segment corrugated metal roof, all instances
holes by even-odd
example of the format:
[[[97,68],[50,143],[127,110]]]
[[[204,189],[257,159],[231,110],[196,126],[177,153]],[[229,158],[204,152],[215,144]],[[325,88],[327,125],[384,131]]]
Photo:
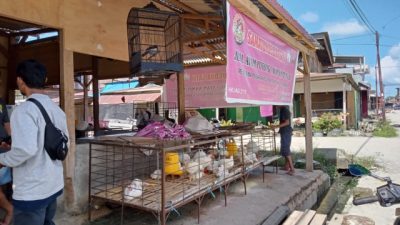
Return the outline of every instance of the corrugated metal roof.
[[[131,81],[123,81],[119,82],[107,83],[101,91],[100,94],[110,93],[113,92],[117,91],[121,91],[134,88],[138,86],[139,85],[139,81],[135,80]]]

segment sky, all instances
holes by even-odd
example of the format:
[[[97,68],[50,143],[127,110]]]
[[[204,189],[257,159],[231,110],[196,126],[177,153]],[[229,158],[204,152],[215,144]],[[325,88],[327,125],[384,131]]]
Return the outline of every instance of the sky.
[[[349,0],[277,0],[309,33],[328,32],[331,40],[332,50],[334,55],[362,55],[366,57],[366,62],[370,68],[370,75],[366,75],[366,81],[372,84],[372,89],[375,90],[375,66],[377,62],[375,40],[375,35],[365,26],[352,10]],[[356,0],[359,6],[374,29],[380,33],[380,49],[382,73],[383,79],[385,86],[385,97],[396,95],[396,88],[400,86],[400,0]]]

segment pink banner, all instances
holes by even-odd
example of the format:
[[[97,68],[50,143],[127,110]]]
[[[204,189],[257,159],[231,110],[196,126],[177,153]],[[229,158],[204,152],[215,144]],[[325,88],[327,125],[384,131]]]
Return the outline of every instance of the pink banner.
[[[271,105],[263,105],[261,106],[260,107],[260,113],[261,117],[265,117],[272,116],[273,114],[273,106]]]
[[[185,69],[184,74],[185,78],[185,108],[221,108],[230,107],[243,106],[246,104],[230,104],[226,102],[224,97],[226,81],[226,68],[225,64],[220,66],[213,66],[193,68]],[[176,75],[172,75],[169,79],[166,80],[163,93],[163,101],[170,102],[177,102],[177,79]]]
[[[293,95],[295,80],[295,73],[297,65],[298,51],[271,34],[255,22],[229,4],[227,4],[228,15],[227,32],[227,68],[226,101],[230,103],[242,103],[264,105],[291,105]]]

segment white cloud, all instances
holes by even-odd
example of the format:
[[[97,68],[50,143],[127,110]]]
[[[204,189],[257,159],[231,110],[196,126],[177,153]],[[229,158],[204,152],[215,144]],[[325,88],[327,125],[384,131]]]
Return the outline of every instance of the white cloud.
[[[381,58],[382,76],[384,85],[389,85],[385,87],[385,96],[392,96],[396,94],[395,92],[395,88],[399,86],[400,86],[400,42],[399,44],[392,46],[390,50],[389,49],[389,54]],[[375,65],[372,65],[370,74],[371,74],[371,82],[374,90],[375,88]]]
[[[381,63],[383,80],[384,84],[400,84],[400,45],[396,45],[391,48],[388,55],[381,58]]]
[[[353,19],[348,19],[350,20],[344,21],[331,23],[327,23],[322,27],[322,31],[327,31],[331,36],[338,35],[336,36],[341,36],[356,35],[364,33],[367,31],[367,28],[359,23],[357,20]]]
[[[319,15],[313,12],[307,12],[305,13],[301,15],[300,14],[300,18],[303,22],[314,23],[315,23],[319,21]]]

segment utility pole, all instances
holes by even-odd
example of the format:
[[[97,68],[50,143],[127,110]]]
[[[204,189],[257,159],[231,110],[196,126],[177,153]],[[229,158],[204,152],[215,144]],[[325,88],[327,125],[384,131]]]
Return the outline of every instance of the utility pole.
[[[375,66],[375,82],[376,80],[375,84],[376,86],[375,101],[375,106],[376,114],[378,117],[379,113],[379,98],[380,94],[379,96],[378,79],[379,81],[378,76],[378,68],[376,64]]]
[[[383,121],[386,121],[385,111],[385,107],[384,90],[382,76],[381,67],[380,58],[379,41],[379,35],[378,31],[375,32],[376,38],[376,43],[377,53],[378,71],[379,78],[380,94],[379,99],[381,99],[382,103],[382,117]]]

